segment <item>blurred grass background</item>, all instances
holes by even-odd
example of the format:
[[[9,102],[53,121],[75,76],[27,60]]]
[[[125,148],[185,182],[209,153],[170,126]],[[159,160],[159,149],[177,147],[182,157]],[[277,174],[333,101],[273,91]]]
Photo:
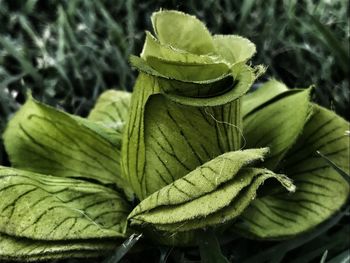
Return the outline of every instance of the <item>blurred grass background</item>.
[[[271,0],[267,1],[239,0],[216,0],[198,1],[150,0],[142,2],[131,0],[103,0],[95,1],[73,0],[0,0],[0,132],[2,132],[7,121],[23,101],[29,89],[39,100],[64,109],[69,112],[85,116],[103,90],[111,88],[125,89],[131,91],[137,73],[131,70],[128,61],[129,54],[139,54],[144,40],[144,30],[151,30],[150,14],[160,8],[180,10],[195,15],[207,24],[212,33],[229,34],[238,34],[248,38],[256,44],[258,52],[253,60],[253,64],[263,64],[268,66],[268,70],[260,81],[273,77],[285,82],[289,87],[306,87],[313,84],[316,86],[314,100],[322,105],[332,109],[349,120],[349,6],[349,2],[342,0],[323,0],[319,1],[307,0]],[[322,244],[329,244],[320,247],[313,242],[301,249],[311,260],[320,259],[325,250],[332,246],[331,256],[350,246],[348,241],[344,247],[342,232],[350,230],[338,224],[336,230],[321,236]],[[7,164],[6,157],[0,140],[0,164]],[[240,241],[238,246],[251,245]],[[334,239],[332,235],[337,235],[342,238]],[[175,251],[171,254],[181,253]]]

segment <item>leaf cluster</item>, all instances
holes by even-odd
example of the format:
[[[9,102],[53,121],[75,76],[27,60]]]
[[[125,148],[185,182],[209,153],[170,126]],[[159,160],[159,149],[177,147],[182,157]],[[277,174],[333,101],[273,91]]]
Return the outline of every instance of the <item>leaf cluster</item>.
[[[151,12],[159,7],[177,8],[196,15],[207,23],[212,32],[243,34],[257,44],[258,54],[254,61],[270,65],[267,74],[276,76],[291,86],[299,86],[304,87],[313,84],[317,84],[316,99],[324,105],[334,108],[345,116],[348,105],[348,64],[344,63],[349,56],[344,44],[348,38],[345,31],[347,11],[341,1],[314,3],[305,0],[306,5],[300,5],[293,1],[264,3],[260,4],[245,0],[243,4],[226,1],[206,1],[203,6],[194,1],[179,5],[174,2],[149,2],[141,5],[136,10],[134,1],[128,1],[110,4],[106,1],[28,1],[24,4],[14,1],[1,1],[0,19],[2,26],[0,30],[0,93],[2,126],[5,121],[24,99],[24,95],[29,88],[41,100],[53,105],[59,105],[69,111],[85,116],[100,92],[115,85],[125,89],[131,89],[134,79],[134,74],[129,68],[127,61],[129,54],[138,52],[141,48],[144,28],[150,28],[148,18]],[[299,239],[288,242],[262,244],[258,242],[228,236],[219,240],[222,252],[229,258],[240,261],[248,258],[247,262],[280,262],[289,258],[291,262],[306,262],[335,256],[349,245],[347,235],[349,228],[341,222],[346,222],[348,215],[342,213],[343,219],[333,220],[332,230],[326,231],[329,227]],[[198,251],[174,249],[159,247],[145,254],[151,259],[159,258],[180,261],[198,260]],[[213,242],[203,249],[216,251],[217,245]],[[250,257],[253,250],[257,256]],[[328,255],[323,253],[329,249]],[[317,236],[317,242],[312,240]]]

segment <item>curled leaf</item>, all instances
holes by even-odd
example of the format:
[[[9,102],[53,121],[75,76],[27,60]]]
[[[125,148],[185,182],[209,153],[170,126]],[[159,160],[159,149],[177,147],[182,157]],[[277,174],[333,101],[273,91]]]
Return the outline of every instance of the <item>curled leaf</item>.
[[[288,195],[279,191],[273,191],[271,195],[260,197],[249,206],[241,216],[242,221],[235,226],[238,231],[247,235],[257,238],[273,239],[290,237],[310,230],[337,212],[345,203],[349,195],[349,186],[342,176],[318,155],[317,151],[321,152],[341,169],[349,174],[349,142],[345,132],[350,125],[336,114],[317,105],[313,105],[313,114],[304,127],[303,132],[278,166],[276,170],[284,173],[294,181],[297,191],[292,195]]]
[[[165,44],[181,50],[196,54],[207,54],[215,51],[213,40],[210,33],[203,23],[195,17],[181,12],[171,10],[169,11],[161,11],[153,13],[152,18],[151,16],[152,23],[156,36],[162,44]]]
[[[216,51],[216,53],[231,65],[241,62],[245,62],[251,58],[256,52],[256,48],[254,44],[247,39],[240,36],[234,35],[214,35],[214,44]]]
[[[240,105],[239,97],[249,88],[254,78],[252,72],[243,65],[234,68],[233,76],[237,84],[232,83],[233,78],[216,80],[209,83],[186,83],[154,76],[145,73],[141,73],[136,83],[131,104],[129,121],[126,128],[123,142],[122,159],[124,170],[124,174],[138,197],[142,199],[191,171],[200,165],[225,152],[240,149],[241,132],[239,128],[241,126]],[[203,89],[199,95],[185,94],[181,91],[187,88],[192,91]],[[231,79],[231,85],[227,84]]]
[[[266,152],[266,149],[259,149],[225,153],[202,165],[182,178],[177,180],[153,194],[141,202],[131,213],[128,217],[132,224],[140,224],[149,223],[157,229],[169,231],[181,232],[218,224],[237,217],[255,197],[257,188],[268,178],[276,178],[286,188],[290,191],[294,190],[293,185],[289,179],[281,175],[277,175],[265,169],[249,168],[240,169],[255,160],[261,159]]]
[[[286,91],[284,95],[279,97],[274,100],[270,100],[261,106],[256,108],[248,114],[244,116],[244,136],[246,140],[246,147],[248,148],[269,147],[271,152],[270,156],[266,160],[263,166],[270,169],[274,169],[282,159],[290,147],[294,144],[298,137],[302,132],[304,126],[311,112],[311,106],[309,102],[310,90],[306,89],[292,92]]]

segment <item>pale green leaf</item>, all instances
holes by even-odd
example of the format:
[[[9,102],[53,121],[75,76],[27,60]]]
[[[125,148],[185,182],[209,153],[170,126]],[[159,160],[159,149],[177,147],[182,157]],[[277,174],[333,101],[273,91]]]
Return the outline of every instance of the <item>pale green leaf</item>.
[[[156,36],[162,44],[168,45],[178,49],[197,54],[204,54],[213,53],[215,49],[211,34],[202,22],[195,17],[178,11],[160,11],[152,14],[152,23]]]
[[[235,64],[231,69],[231,74],[233,78],[233,82],[227,82],[227,78],[222,77],[211,82],[207,82],[208,88],[212,87],[212,89],[209,89],[207,94],[203,93],[199,91],[197,96],[184,96],[181,94],[171,93],[167,91],[167,97],[176,102],[180,104],[186,105],[197,106],[216,106],[225,104],[232,103],[237,100],[245,94],[253,83],[255,78],[252,68],[243,64]],[[174,87],[179,87],[181,90],[181,85],[171,85]],[[198,87],[198,91],[202,86],[203,88],[206,86],[202,85]],[[168,81],[169,85],[173,84]]]
[[[264,148],[260,149],[249,149],[241,151],[236,151],[223,154],[211,160],[205,164],[190,172],[183,177],[168,185],[167,185],[155,193],[148,197],[146,201],[141,202],[131,213],[130,217],[150,210],[162,205],[175,205],[187,202],[195,198],[197,198],[205,194],[213,191],[222,184],[232,179],[239,170],[243,167],[258,161],[263,161],[264,157],[268,152],[268,148]],[[180,191],[186,189],[193,192],[190,196],[185,195]],[[168,195],[171,190],[173,192],[170,200],[168,199]],[[194,186],[198,189],[193,189]]]
[[[223,153],[232,150],[239,149],[241,136],[237,128],[241,122],[239,111],[240,106],[239,101],[214,107],[194,107],[173,102],[162,95],[153,95],[148,101],[145,113],[144,143],[146,153],[145,160],[147,164],[141,175],[140,173],[141,185],[146,196],[158,190],[162,187],[185,175],[197,167]]]
[[[171,61],[156,57],[148,56],[147,59],[147,64],[157,71],[161,74],[169,78],[187,82],[191,81],[206,81],[221,78],[229,73],[229,68],[227,64],[223,63],[205,63],[207,64],[191,62],[193,63],[177,61]]]
[[[121,135],[113,130],[97,124],[94,122],[68,114],[38,102],[30,97],[27,101],[10,121],[4,134],[4,141],[6,150],[9,155],[11,163],[14,167],[35,172],[65,177],[74,177],[87,178],[99,181],[103,183],[116,184],[127,192],[131,192],[130,191],[121,176],[120,161]]]
[[[113,90],[108,90],[100,95],[94,107],[91,111],[88,117],[89,120],[97,122],[118,132],[122,133],[124,127],[128,119],[129,108],[130,104],[131,97],[131,93],[125,91]]]
[[[256,47],[252,42],[247,39],[240,36],[234,35],[214,35],[213,39],[216,52],[220,57],[231,64],[231,65],[237,63],[241,62],[245,62],[251,58],[256,52]]]
[[[260,87],[256,90],[245,95],[242,100],[242,115],[245,116],[256,109],[279,95],[284,93],[289,90],[285,84],[274,79],[272,79],[265,83]]]
[[[94,257],[103,255],[112,250],[115,249],[120,242],[112,239],[108,240],[96,239],[81,241],[74,240],[70,241],[60,241],[36,240],[24,238],[16,238],[0,233],[0,260],[13,260],[22,262],[31,261],[39,261],[51,259],[70,258],[74,257],[83,258]]]
[[[135,85],[131,104],[129,121],[125,130],[122,154],[123,174],[129,182],[136,194],[141,200],[164,186],[185,175],[199,166],[221,154],[239,149],[241,145],[242,130],[241,132],[240,98],[253,82],[254,76],[250,68],[242,65],[237,64],[232,71],[235,82],[230,78],[221,79],[216,82],[204,83],[186,83],[154,76],[141,72]],[[187,86],[192,93],[183,94]],[[202,86],[207,93],[201,91],[196,94],[195,89],[199,91]]]
[[[134,67],[141,72],[148,74],[152,76],[159,77],[159,79],[170,80],[174,80],[173,85],[169,85],[165,84],[167,90],[169,86],[172,86],[171,90],[177,90],[177,86],[176,88],[174,84],[179,85],[183,84],[185,85],[192,84],[204,86],[205,85],[211,85],[216,82],[220,81],[228,77],[230,77],[231,73],[225,65],[225,70],[226,74],[221,74],[217,77],[213,79],[201,80],[196,80],[196,76],[192,79],[185,80],[185,79],[181,80],[177,80],[172,76],[168,76],[161,73],[155,69],[150,66],[147,62],[147,61],[139,57],[131,55],[129,59],[132,66]],[[199,63],[198,67],[202,65],[200,64]],[[204,92],[200,92],[201,95]],[[205,64],[201,64],[204,65],[205,67]],[[199,94],[194,95],[195,96]]]
[[[247,150],[247,152],[230,152],[217,157],[201,166],[182,178],[177,180],[151,195],[140,203],[131,213],[128,217],[132,224],[140,224],[149,223],[157,229],[169,231],[186,231],[190,230],[218,224],[237,217],[255,197],[257,188],[268,178],[276,178],[284,186],[291,191],[293,190],[293,185],[286,176],[278,175],[264,169],[249,168],[239,169],[243,166],[259,158],[260,159],[266,150],[262,149],[260,150]]]
[[[250,148],[269,147],[271,152],[270,156],[266,160],[263,166],[270,169],[274,169],[290,147],[294,144],[296,140],[301,133],[311,111],[311,107],[309,102],[310,90],[306,89],[307,90],[300,90],[297,92],[289,92],[284,96],[273,100],[261,107],[257,108],[244,117],[243,122],[244,137],[246,142],[245,148]]]
[[[150,32],[146,31],[146,37],[142,52],[140,57],[147,61],[147,57],[155,57],[163,59],[169,61],[174,61],[186,63],[209,64],[213,63],[215,60],[213,57],[205,55],[199,55],[187,52],[182,50],[176,49],[170,46],[161,44]]]
[[[272,195],[259,198],[250,205],[242,216],[243,222],[237,226],[242,232],[256,237],[273,239],[290,237],[304,232],[313,228],[331,216],[339,210],[346,201],[349,195],[349,186],[343,177],[318,155],[316,151],[320,151],[345,172],[349,173],[349,141],[346,132],[350,124],[334,113],[319,106],[313,104],[314,112],[312,116],[305,126],[303,133],[281,163],[279,169],[293,180],[296,186],[296,192],[292,195],[287,195],[283,193],[277,192]]]
[[[109,238],[123,237],[125,233],[126,223],[126,218],[129,212],[129,206],[122,198],[120,194],[108,188],[95,184],[69,178],[49,176],[11,168],[4,167],[0,167],[0,209],[1,213],[0,220],[0,233],[18,237],[23,237],[40,240],[61,240],[76,239]]]

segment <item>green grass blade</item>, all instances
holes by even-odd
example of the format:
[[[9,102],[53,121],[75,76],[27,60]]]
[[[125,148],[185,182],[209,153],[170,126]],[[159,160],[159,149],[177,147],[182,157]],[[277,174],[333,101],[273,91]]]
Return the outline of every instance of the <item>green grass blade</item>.
[[[345,73],[349,72],[349,65],[348,61],[350,60],[349,52],[346,49],[341,43],[330,29],[319,21],[315,16],[311,15],[309,15],[313,23],[318,31],[321,35],[326,45],[333,54],[337,57],[337,61]]]
[[[132,234],[115,252],[112,256],[108,257],[103,263],[118,263],[124,257],[126,253],[128,253],[133,246],[137,243],[142,236],[142,234],[136,235],[138,234]]]
[[[349,263],[350,261],[350,256],[349,249],[348,249],[344,251],[340,254],[328,261],[326,262],[329,263]]]
[[[320,156],[332,167],[349,183],[350,185],[350,175],[348,174],[336,164],[326,156],[320,152],[318,151],[317,150],[317,154]]]

